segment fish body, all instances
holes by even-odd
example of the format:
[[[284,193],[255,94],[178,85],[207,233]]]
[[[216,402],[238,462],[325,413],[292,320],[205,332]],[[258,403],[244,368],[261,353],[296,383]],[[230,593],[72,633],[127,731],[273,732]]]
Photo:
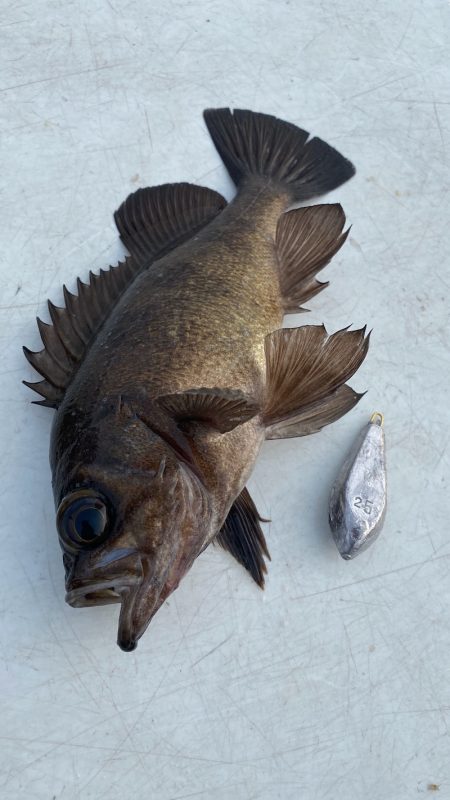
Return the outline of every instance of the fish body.
[[[319,139],[308,140],[304,131],[265,115],[221,109],[204,115],[215,143],[237,185],[238,193],[229,206],[216,192],[182,183],[136,191],[115,213],[119,232],[130,254],[125,263],[78,286],[78,298],[65,292],[66,309],[50,308],[53,327],[38,321],[45,350],[25,355],[45,378],[33,387],[44,397],[43,404],[56,407],[50,451],[59,536],[65,558],[67,601],[74,606],[121,602],[118,643],[125,650],[133,649],[157,609],[178,584],[199,553],[215,540],[231,551],[262,587],[268,554],[258,514],[245,486],[264,439],[302,435],[317,430],[345,413],[360,397],[344,383],[365,357],[368,342],[363,331],[342,331],[329,337],[322,325],[281,330],[282,318],[324,287],[314,278],[345,240],[341,206],[315,206],[285,213],[289,205],[337,186],[354,173],[350,163]]]

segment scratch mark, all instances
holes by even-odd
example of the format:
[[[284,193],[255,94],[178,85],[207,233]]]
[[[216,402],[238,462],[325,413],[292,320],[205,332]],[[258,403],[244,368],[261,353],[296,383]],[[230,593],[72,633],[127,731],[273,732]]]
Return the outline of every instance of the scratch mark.
[[[200,176],[196,176],[195,179],[196,182],[200,182],[204,180],[206,177],[213,173],[218,171],[218,167],[213,167],[206,172],[201,174]]]
[[[218,644],[192,664],[192,666],[195,666],[202,661],[221,647],[232,638],[232,634],[229,635],[229,636],[225,638],[222,642]]]
[[[445,143],[443,135],[442,128],[439,115],[438,113],[437,106],[436,102],[433,103],[434,112],[440,136],[443,152],[445,156]]]
[[[391,85],[397,82],[402,81],[409,77],[409,75],[403,75],[403,76],[392,79],[373,86],[365,90],[349,96],[347,99],[352,100],[356,98],[373,92],[377,90],[386,86]]]
[[[182,42],[178,48],[175,52],[176,55],[180,53],[184,48],[187,43],[191,37],[191,31],[185,38]]]
[[[402,35],[397,45],[396,50],[400,49],[403,42],[410,27],[414,14],[414,9],[411,13]]]
[[[0,87],[0,92],[5,92],[29,86],[53,81],[82,75],[114,68],[124,66],[131,62],[128,61],[123,61],[71,72],[64,73],[46,78],[43,78],[12,85],[4,87]]]
[[[149,139],[151,152],[153,152],[153,145],[151,133],[147,110],[145,108],[145,114],[147,130]]]
[[[30,20],[26,19],[28,20],[18,20],[0,24],[0,28],[3,28],[12,26],[20,24],[24,24],[28,22]]]
[[[344,622],[344,629],[350,655],[355,671],[358,672],[353,652],[352,647],[351,640],[348,632],[347,627]]]
[[[412,569],[436,562],[450,557],[450,553],[449,553],[407,565],[391,570],[362,578],[355,581],[328,588],[320,591],[293,597],[292,600],[303,600],[332,592],[337,591],[374,580],[400,573],[404,571]]]

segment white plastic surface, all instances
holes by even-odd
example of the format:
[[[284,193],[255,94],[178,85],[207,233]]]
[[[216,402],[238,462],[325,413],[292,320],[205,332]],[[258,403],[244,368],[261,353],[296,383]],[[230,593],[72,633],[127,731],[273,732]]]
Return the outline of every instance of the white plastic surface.
[[[223,800],[410,800],[417,796],[450,797],[450,710],[449,361],[450,217],[449,198],[449,4],[435,0],[323,0],[196,2],[28,0],[4,4],[0,25],[1,182],[0,361],[1,384],[0,705],[0,797],[5,800],[127,800],[135,798]],[[330,332],[351,323],[374,328],[368,359],[351,383],[368,393],[352,413],[321,433],[306,439],[267,443],[249,485],[261,513],[273,519],[266,533],[272,557],[266,591],[262,594],[228,554],[210,547],[159,613],[134,653],[122,653],[115,644],[117,607],[75,610],[65,605],[61,557],[55,532],[47,450],[52,411],[31,406],[32,393],[19,382],[33,374],[21,354],[21,344],[39,349],[35,315],[44,315],[47,296],[60,303],[62,284],[115,261],[121,253],[111,213],[138,186],[181,180],[204,183],[232,197],[232,185],[201,121],[203,107],[226,105],[265,111],[305,127],[337,147],[357,164],[357,177],[326,199],[342,202],[352,227],[350,238],[323,275],[332,285],[310,303],[309,317],[290,318],[289,324],[325,322]],[[327,526],[328,492],[349,445],[375,409],[385,412],[390,502],[384,531],[373,548],[351,563],[340,560]]]

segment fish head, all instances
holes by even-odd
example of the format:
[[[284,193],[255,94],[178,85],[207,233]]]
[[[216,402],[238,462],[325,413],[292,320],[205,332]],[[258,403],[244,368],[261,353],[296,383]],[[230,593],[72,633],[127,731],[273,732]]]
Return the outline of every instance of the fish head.
[[[74,607],[120,603],[118,644],[125,651],[133,650],[157,610],[176,587],[215,532],[213,504],[200,476],[164,440],[136,420],[123,422],[103,419],[94,426],[80,428],[76,437],[67,435],[63,427],[56,431],[52,457],[58,532],[66,571],[66,601]]]

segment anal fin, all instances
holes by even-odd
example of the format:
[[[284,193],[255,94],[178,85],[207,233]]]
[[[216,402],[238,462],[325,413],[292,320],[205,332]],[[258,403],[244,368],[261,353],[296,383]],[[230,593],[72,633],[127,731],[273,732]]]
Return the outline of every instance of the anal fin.
[[[271,559],[262,529],[259,523],[264,520],[260,516],[246,487],[244,488],[232,506],[225,522],[215,541],[223,548],[231,553],[235,558],[250,574],[260,588],[264,588],[264,577],[267,572],[267,569],[264,558]]]
[[[285,314],[302,312],[301,304],[309,300],[329,284],[318,281],[315,277],[318,272],[324,268],[346,240],[349,231],[342,233],[346,217],[340,204],[323,204],[289,211],[281,216],[277,226],[276,247],[279,265],[279,279]]]
[[[322,324],[290,329],[280,329],[266,337],[265,345],[267,370],[267,401],[262,415],[266,428],[266,438],[285,438],[309,434],[338,419],[353,407],[361,397],[345,383],[362,363],[368,350],[369,336],[365,337],[365,329],[351,331],[344,329],[329,336]]]

